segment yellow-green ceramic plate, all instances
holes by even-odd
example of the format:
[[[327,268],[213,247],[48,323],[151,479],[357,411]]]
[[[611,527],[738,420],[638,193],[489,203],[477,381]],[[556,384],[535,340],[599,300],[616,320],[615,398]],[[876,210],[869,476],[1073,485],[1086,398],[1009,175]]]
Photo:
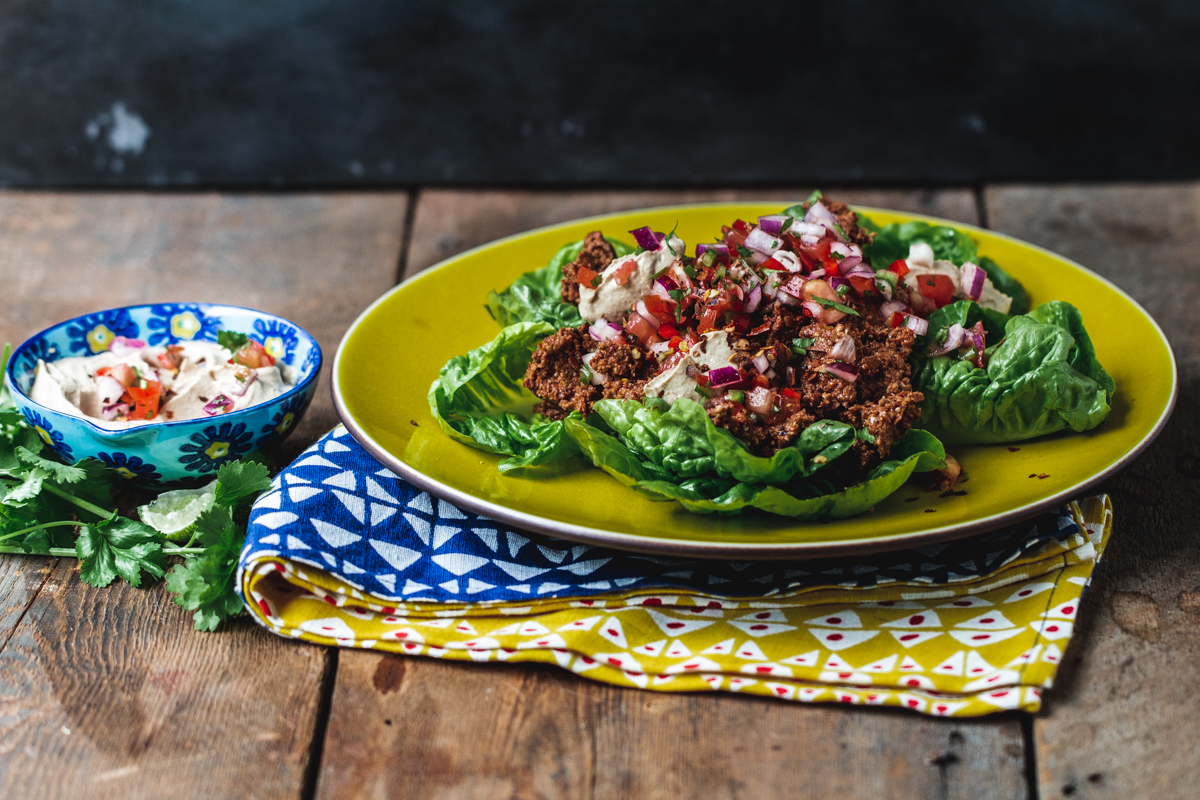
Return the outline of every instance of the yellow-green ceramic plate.
[[[965,495],[942,497],[911,482],[866,515],[823,523],[804,523],[756,511],[730,517],[691,514],[676,503],[651,502],[583,461],[563,467],[503,475],[497,469],[498,458],[446,437],[430,413],[426,392],[447,360],[492,340],[499,329],[483,307],[488,290],[505,288],[521,274],[545,264],[561,245],[597,230],[627,238],[626,231],[646,225],[657,230],[676,230],[688,244],[712,240],[732,220],[777,212],[788,202],[684,205],[601,216],[535,230],[470,250],[418,275],[381,297],[358,318],[341,343],[333,367],[333,393],[339,414],[356,440],[391,470],[437,496],[493,519],[571,540],[640,551],[743,559],[812,557],[914,546],[963,536],[1032,516],[1090,488],[1130,462],[1162,430],[1174,403],[1177,379],[1174,357],[1160,328],[1137,303],[1114,285],[1069,260],[1012,238],[950,221],[977,240],[981,255],[989,255],[1026,286],[1034,305],[1053,299],[1065,299],[1080,308],[1101,362],[1117,382],[1112,414],[1098,429],[1082,434],[1058,434],[1015,445],[962,447],[953,450],[969,477]],[[862,211],[879,224],[932,218],[864,207]]]

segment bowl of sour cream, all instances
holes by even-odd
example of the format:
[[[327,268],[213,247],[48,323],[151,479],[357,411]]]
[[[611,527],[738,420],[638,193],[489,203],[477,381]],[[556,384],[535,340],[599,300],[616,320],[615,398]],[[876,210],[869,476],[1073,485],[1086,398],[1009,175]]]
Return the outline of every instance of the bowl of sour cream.
[[[117,308],[76,317],[41,331],[13,350],[3,379],[16,405],[44,442],[70,463],[94,457],[140,485],[160,488],[187,485],[212,477],[221,465],[280,443],[296,426],[312,401],[323,357],[313,336],[286,319],[260,311],[233,306],[201,303],[164,303]]]

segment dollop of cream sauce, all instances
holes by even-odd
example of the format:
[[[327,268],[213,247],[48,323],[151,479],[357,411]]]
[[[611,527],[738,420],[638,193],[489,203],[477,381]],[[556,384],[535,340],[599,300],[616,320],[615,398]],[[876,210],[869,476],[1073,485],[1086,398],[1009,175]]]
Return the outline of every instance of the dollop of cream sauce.
[[[707,371],[721,367],[732,365],[733,349],[730,344],[728,332],[722,330],[705,332],[701,341],[669,369],[651,378],[645,385],[645,396],[662,399],[670,406],[680,399],[689,399],[702,404],[705,398],[697,391],[697,382],[694,377],[687,374],[689,366],[700,367]]]
[[[29,395],[32,400],[56,411],[87,419],[99,427],[116,430],[158,422],[209,418],[203,407],[222,394],[234,402],[225,413],[267,402],[294,387],[298,374],[296,368],[283,364],[258,368],[256,379],[239,395],[244,386],[234,375],[239,366],[230,362],[233,353],[212,341],[180,342],[182,359],[178,373],[173,374],[157,362],[157,356],[167,352],[166,348],[150,346],[116,355],[112,351],[84,357],[69,357],[50,362],[38,361],[35,379]],[[158,414],[149,420],[104,420],[99,417],[102,411],[95,375],[98,369],[123,364],[139,369],[145,377],[159,379],[167,399],[161,404]]]
[[[595,288],[581,284],[579,289],[580,295],[579,310],[582,317],[591,324],[602,318],[619,322],[643,297],[652,292],[655,274],[667,268],[683,255],[686,245],[682,239],[672,235],[663,242],[659,250],[638,253],[616,258],[602,271],[600,284]],[[633,260],[637,265],[622,285],[616,283],[615,274],[619,268]]]

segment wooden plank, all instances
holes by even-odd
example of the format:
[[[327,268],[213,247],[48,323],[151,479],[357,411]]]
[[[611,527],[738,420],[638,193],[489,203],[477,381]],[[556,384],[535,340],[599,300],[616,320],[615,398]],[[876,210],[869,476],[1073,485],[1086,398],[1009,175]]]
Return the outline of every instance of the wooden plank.
[[[1024,741],[1019,720],[1011,715],[972,722],[934,720],[914,715],[779,703],[722,694],[680,695],[617,689],[549,669],[493,665],[470,665],[344,649],[341,653],[317,788],[318,798],[388,797],[398,786],[413,797],[773,797],[802,790],[810,795],[901,797],[1026,797]],[[719,199],[805,197],[809,191],[717,192],[474,192],[437,190],[420,193],[411,242],[408,274],[483,241],[561,220],[625,208]],[[930,192],[837,192],[848,200],[976,221],[971,191]]]
[[[443,189],[421,191],[415,214],[413,231],[405,271],[405,278],[457,253],[514,233],[587,216],[648,207],[689,203],[748,200],[803,200],[813,190],[809,187],[719,191],[703,190],[671,191],[635,190],[592,191],[482,191]],[[830,195],[844,201],[864,205],[898,209],[974,223],[977,219],[975,198],[970,190],[919,191],[844,189],[828,189]]]
[[[987,190],[988,215],[994,228],[1062,253],[1110,279],[1137,299],[1163,326],[1179,360],[1181,391],[1172,421],[1149,451],[1105,487],[1113,496],[1116,530],[1093,584],[1055,688],[1047,696],[1047,710],[1034,720],[1038,773],[1042,798],[1195,798],[1200,755],[1194,744],[1200,736],[1200,576],[1200,551],[1196,546],[1200,468],[1200,365],[1195,356],[1200,344],[1195,308],[1200,299],[1200,184],[1174,184],[1153,186],[1006,187]]]
[[[193,632],[189,615],[174,606],[160,586],[139,592],[125,586],[96,590],[78,581],[75,561],[63,558],[38,595],[20,587],[34,582],[42,561],[10,558],[0,563],[0,636],[0,724],[0,797],[299,797],[304,792],[313,734],[332,670],[329,650],[284,641],[244,619],[213,635]],[[75,314],[137,302],[193,300],[235,303],[277,312],[315,334],[329,358],[354,315],[395,281],[407,200],[404,194],[325,194],[268,196],[0,193],[0,262],[5,290],[0,339],[15,340]],[[279,456],[289,458],[336,422],[327,390],[321,390],[305,422]],[[33,596],[27,611],[14,610]]]

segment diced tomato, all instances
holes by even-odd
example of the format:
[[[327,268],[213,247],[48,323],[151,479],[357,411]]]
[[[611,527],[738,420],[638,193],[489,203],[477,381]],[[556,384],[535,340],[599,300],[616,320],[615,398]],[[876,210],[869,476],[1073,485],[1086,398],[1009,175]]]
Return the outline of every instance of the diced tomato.
[[[678,330],[669,324],[664,323],[659,326],[658,334],[665,339],[670,340],[678,337]]]
[[[132,386],[138,383],[138,377],[134,368],[126,364],[121,363],[108,367],[102,367],[96,370],[96,376],[110,376],[126,387]]]
[[[649,321],[634,311],[629,315],[624,326],[627,331],[636,337],[645,344],[650,343],[654,338],[657,332],[655,326]]]
[[[799,275],[793,275],[781,285],[780,290],[785,292],[795,297],[802,297],[804,294],[804,287],[807,280]]]
[[[628,280],[630,275],[636,270],[637,266],[636,260],[631,258],[616,269],[613,274],[613,280],[616,286],[624,285]]]
[[[830,261],[831,246],[835,240],[831,237],[825,237],[813,244],[808,244],[801,241],[799,252],[802,262],[809,271],[820,268]]]
[[[850,275],[847,278],[854,289],[860,296],[875,293],[876,289],[874,279],[859,275]]]
[[[954,297],[955,287],[951,278],[945,275],[936,274],[920,276],[917,281],[921,295],[931,300],[940,308],[950,303]]]
[[[262,344],[254,340],[250,340],[234,354],[232,362],[255,369],[275,365],[275,360],[265,349]]]
[[[684,356],[683,352],[676,351],[669,356],[659,365],[657,374],[660,374],[672,368],[682,360]]]
[[[902,313],[897,311],[892,313],[888,320],[889,327],[896,328],[902,326],[904,323],[904,319],[905,315]]]
[[[134,407],[128,414],[129,418],[134,419],[148,420],[157,415],[160,405],[162,389],[161,384],[156,381],[152,382],[148,381],[145,389],[135,386],[128,387],[127,392],[131,399]]]
[[[783,391],[783,395],[788,398],[793,399],[800,399],[801,396],[798,392],[791,388],[785,388]]]
[[[758,266],[765,270],[782,271],[786,271],[786,267],[780,262],[772,257],[767,260]]]
[[[753,230],[753,226],[746,222],[737,218],[733,224],[733,229],[747,235]]]
[[[706,332],[715,328],[719,319],[724,312],[714,307],[708,307],[704,312],[696,329],[702,333]]]
[[[597,272],[586,267],[579,267],[576,272],[576,280],[581,285],[591,286],[593,281],[600,273]]]
[[[677,304],[669,300],[665,300],[657,295],[644,295],[643,301],[647,310],[652,314],[660,318],[669,318],[674,316],[674,311]]]
[[[769,388],[770,382],[768,378],[764,375],[754,375],[753,382],[756,386],[764,388]]]
[[[684,339],[677,335],[670,338],[668,344],[671,350],[678,350]]]
[[[156,356],[156,360],[162,367],[170,372],[174,373],[178,371],[178,367],[166,352]]]
[[[697,371],[695,375],[695,379],[698,385],[704,387],[708,387],[708,376],[705,374]]]
[[[892,262],[889,266],[889,270],[900,276],[906,275],[910,270],[905,260],[903,259],[899,259]]]
[[[744,314],[737,314],[734,319],[734,327],[736,332],[743,334],[749,329],[751,319],[750,315]]]

